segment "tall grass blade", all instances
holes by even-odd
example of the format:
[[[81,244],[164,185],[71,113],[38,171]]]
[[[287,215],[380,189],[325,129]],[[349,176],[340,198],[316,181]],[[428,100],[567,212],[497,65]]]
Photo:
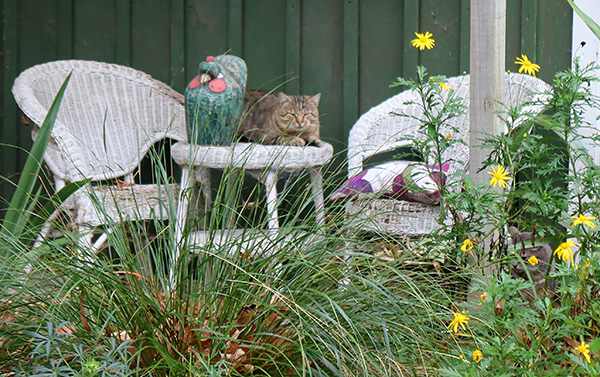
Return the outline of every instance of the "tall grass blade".
[[[64,201],[83,186],[91,181],[91,179],[87,179],[85,180],[69,183],[66,185],[48,200],[46,203],[39,207],[39,212],[37,212],[38,215],[33,217],[29,223],[31,227],[35,229],[43,224],[47,219],[55,210],[61,206]]]
[[[30,215],[26,210],[30,205],[32,200],[38,200],[32,195],[37,180],[41,165],[47,146],[49,137],[54,126],[58,111],[71,74],[69,74],[57,94],[40,129],[38,136],[34,142],[30,153],[27,159],[14,194],[12,198],[5,216],[0,233],[6,235],[11,235],[16,238],[20,237],[28,223]]]
[[[569,4],[577,14],[586,24],[595,35],[599,40],[600,38],[600,26],[591,18],[580,9],[573,1],[574,0],[567,0]]]

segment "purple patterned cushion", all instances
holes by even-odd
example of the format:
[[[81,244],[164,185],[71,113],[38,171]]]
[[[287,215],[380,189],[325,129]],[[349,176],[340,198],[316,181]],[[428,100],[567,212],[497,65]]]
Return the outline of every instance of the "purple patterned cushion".
[[[372,167],[349,179],[331,196],[330,200],[352,199],[359,195],[370,195],[388,197],[403,200],[434,204],[439,203],[441,194],[438,187],[440,180],[445,183],[445,174],[448,170],[448,164],[443,164],[441,171],[437,166],[432,167],[431,172],[423,163],[404,161],[391,161]]]

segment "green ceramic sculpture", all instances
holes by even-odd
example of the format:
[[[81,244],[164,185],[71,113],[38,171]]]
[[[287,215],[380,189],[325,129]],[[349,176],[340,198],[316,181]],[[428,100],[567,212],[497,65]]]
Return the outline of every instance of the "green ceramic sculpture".
[[[185,92],[187,133],[190,144],[207,145],[230,145],[239,126],[247,76],[247,68],[245,62],[241,58],[229,55],[222,55],[215,57],[209,56],[199,66],[199,73],[187,86]]]

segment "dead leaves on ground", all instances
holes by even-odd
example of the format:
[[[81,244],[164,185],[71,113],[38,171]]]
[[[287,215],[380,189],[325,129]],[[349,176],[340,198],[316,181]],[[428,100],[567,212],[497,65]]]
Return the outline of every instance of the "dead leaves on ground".
[[[274,299],[270,304],[262,305],[255,303],[243,307],[234,312],[230,302],[222,302],[211,306],[217,308],[213,310],[207,309],[207,304],[200,302],[196,302],[181,313],[168,313],[166,302],[159,303],[158,307],[165,312],[156,311],[156,307],[150,308],[144,313],[149,324],[154,324],[152,334],[139,328],[127,331],[112,327],[108,327],[107,335],[118,339],[118,341],[133,340],[134,347],[131,351],[140,355],[138,366],[150,366],[163,357],[159,348],[166,351],[179,362],[214,365],[222,361],[232,369],[240,372],[255,370],[260,359],[260,367],[264,369],[266,360],[274,360],[284,355],[296,337],[295,332],[285,317],[288,309]]]

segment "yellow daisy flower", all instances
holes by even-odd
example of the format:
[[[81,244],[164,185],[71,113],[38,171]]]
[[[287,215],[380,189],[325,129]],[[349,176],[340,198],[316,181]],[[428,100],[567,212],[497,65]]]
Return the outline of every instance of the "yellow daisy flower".
[[[492,175],[492,177],[489,184],[495,187],[497,183],[499,186],[503,188],[507,186],[507,180],[510,179],[508,170],[506,172],[504,167],[500,165],[499,164],[496,170],[492,165],[492,171],[494,172],[488,172],[488,174]]]
[[[586,269],[590,267],[591,263],[591,261],[588,257],[585,262],[581,268],[581,272],[579,273],[579,277],[582,279],[586,279],[590,276],[589,272],[585,272]],[[575,266],[575,270],[579,270],[579,266]]]
[[[531,62],[526,55],[522,54],[521,57],[517,57],[515,62],[513,63],[520,65],[521,65],[518,72],[520,73],[525,72],[526,74],[533,75],[535,78],[537,72],[540,70],[540,66]]]
[[[479,350],[475,350],[473,353],[473,359],[475,363],[479,363],[482,360],[483,356],[482,352]]]
[[[483,292],[480,296],[480,301],[476,304],[480,306],[485,302],[487,302],[487,292]]]
[[[534,255],[535,256],[531,256],[527,261],[533,266],[537,265],[539,262],[536,256]]]
[[[582,341],[580,345],[574,348],[575,351],[585,358],[588,363],[591,363],[591,359],[590,354],[589,345]]]
[[[435,44],[435,40],[431,38],[433,34],[429,32],[424,33],[426,34],[416,33],[414,34],[418,37],[417,38],[412,40],[411,42],[413,46],[420,49],[420,50],[424,50],[425,48],[429,49],[433,48]]]
[[[445,90],[449,91],[452,89],[445,84],[446,83],[441,82],[439,82],[440,87]]]
[[[445,138],[446,138],[447,141],[450,141],[452,137],[452,135],[451,134],[447,134]]]
[[[448,326],[448,328],[455,332],[456,333],[458,332],[459,326],[464,330],[466,330],[466,325],[470,319],[469,317],[463,314],[456,312],[454,312],[454,318]]]
[[[558,256],[559,258],[565,262],[569,262],[570,260],[573,264],[574,262],[572,247],[576,246],[573,241],[569,239],[565,242],[561,243],[554,252],[553,254]]]
[[[467,239],[465,239],[461,247],[461,251],[466,252],[470,252],[472,256],[473,255],[472,250],[474,247],[474,245],[471,240]]]
[[[589,220],[594,220],[597,218],[593,216],[585,216],[582,214],[577,215],[579,216],[571,216],[572,219],[575,219],[572,224],[572,226],[575,226],[580,224],[584,224],[591,228],[595,228],[596,224]]]

